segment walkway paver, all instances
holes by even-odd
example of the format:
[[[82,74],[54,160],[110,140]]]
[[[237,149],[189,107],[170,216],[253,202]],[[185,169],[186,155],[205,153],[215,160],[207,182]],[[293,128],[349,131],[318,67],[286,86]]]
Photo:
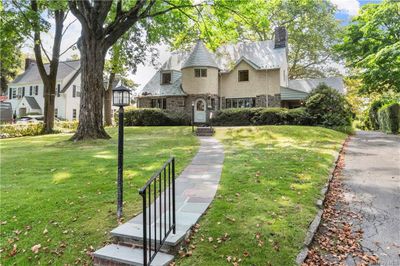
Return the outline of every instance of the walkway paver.
[[[351,210],[362,215],[363,217],[360,227],[364,232],[363,239],[361,243],[363,249],[379,256],[381,265],[400,265],[400,137],[377,132],[370,132],[360,131],[350,140],[345,157],[345,166],[343,170],[344,180],[344,184],[348,191],[345,198],[350,202]]]
[[[224,154],[223,146],[219,141],[212,137],[199,137],[201,145],[198,152],[190,163],[176,180],[175,184],[176,192],[176,234],[170,234],[166,240],[165,244],[175,247],[184,238],[193,225],[194,226],[211,203],[216,193],[223,168]],[[133,265],[137,265],[143,253],[136,248],[132,250],[132,254],[127,247],[112,244],[105,247],[95,252],[95,257],[116,262],[125,262]],[[143,226],[142,213],[111,231],[112,235],[129,242],[141,241],[143,236]],[[157,261],[163,261],[161,265],[167,264],[171,259],[161,252],[156,257],[160,257]],[[160,222],[159,218],[157,221],[151,220],[152,224]],[[153,203],[149,208],[153,210]],[[165,218],[169,215],[167,211]],[[154,232],[152,232],[152,239],[154,236]],[[159,204],[157,199],[155,204]]]

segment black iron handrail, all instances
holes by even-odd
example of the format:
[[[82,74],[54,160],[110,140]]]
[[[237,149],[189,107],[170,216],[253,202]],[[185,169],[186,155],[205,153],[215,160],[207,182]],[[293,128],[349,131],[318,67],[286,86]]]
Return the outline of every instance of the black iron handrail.
[[[162,167],[162,168],[153,175],[139,191],[143,201],[143,265],[150,265],[151,261],[153,260],[171,232],[176,233],[175,193],[175,158],[171,157]],[[153,227],[154,240],[152,244],[152,227]],[[158,222],[159,232],[157,236],[157,224]],[[152,215],[154,215],[153,220],[153,226],[152,225]],[[168,211],[168,218],[167,215],[167,209]]]

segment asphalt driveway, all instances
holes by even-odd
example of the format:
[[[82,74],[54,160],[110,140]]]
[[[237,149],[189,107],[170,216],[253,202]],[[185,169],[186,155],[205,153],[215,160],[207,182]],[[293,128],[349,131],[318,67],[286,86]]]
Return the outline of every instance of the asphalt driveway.
[[[379,256],[381,265],[400,265],[400,136],[390,135],[378,132],[373,132],[359,131],[351,139],[346,150],[345,162],[345,166],[343,170],[344,181],[344,185],[347,190],[345,195],[352,211],[360,214],[364,217],[359,225],[364,232],[363,239],[361,243],[363,249]]]

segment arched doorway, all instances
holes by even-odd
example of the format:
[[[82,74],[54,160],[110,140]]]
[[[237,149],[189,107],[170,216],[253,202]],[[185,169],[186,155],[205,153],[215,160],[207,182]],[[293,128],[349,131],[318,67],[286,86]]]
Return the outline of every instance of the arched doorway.
[[[194,122],[199,123],[205,123],[206,121],[206,103],[204,99],[197,99],[195,102],[194,118]]]

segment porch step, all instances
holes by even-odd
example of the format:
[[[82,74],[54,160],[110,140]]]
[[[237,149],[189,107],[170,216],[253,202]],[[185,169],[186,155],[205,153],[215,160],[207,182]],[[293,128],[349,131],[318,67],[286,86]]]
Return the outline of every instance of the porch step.
[[[110,244],[98,250],[94,254],[94,265],[101,266],[109,265],[117,266],[128,265],[143,266],[143,248],[131,247],[114,244]],[[157,254],[151,264],[151,265],[156,266],[163,266],[168,265],[174,258],[174,256],[164,253],[160,251]]]
[[[199,136],[213,136],[215,131],[214,130],[213,128],[209,127],[197,127],[196,131],[196,135]]]

